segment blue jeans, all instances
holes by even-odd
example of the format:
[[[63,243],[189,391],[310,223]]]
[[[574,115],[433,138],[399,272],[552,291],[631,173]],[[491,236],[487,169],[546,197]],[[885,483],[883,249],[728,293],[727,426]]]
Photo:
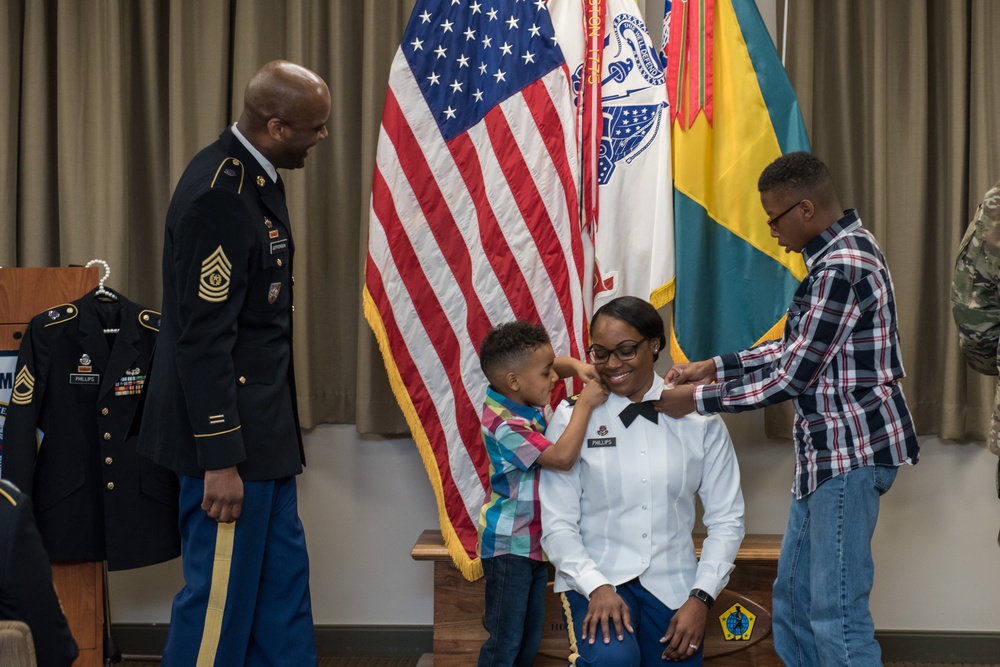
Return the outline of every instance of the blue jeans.
[[[486,582],[485,603],[485,623],[490,635],[480,650],[478,667],[531,667],[541,644],[545,614],[545,599],[548,570],[546,563],[525,557],[507,554],[481,559]]]
[[[897,474],[897,467],[870,466],[856,469],[823,482],[813,493],[801,499],[793,499],[780,553],[777,577],[773,589],[773,626],[775,650],[787,667],[858,667],[881,666],[881,650],[874,638],[874,625],[869,609],[869,598],[874,576],[871,543],[879,511],[880,498],[891,486]]]
[[[616,587],[617,594],[628,604],[634,635],[625,631],[623,640],[619,642],[614,634],[609,643],[605,644],[602,631],[598,625],[594,643],[590,644],[590,639],[581,640],[582,624],[589,608],[589,599],[575,591],[567,591],[564,595],[567,623],[570,633],[570,647],[576,658],[572,662],[575,667],[658,667],[664,665],[702,665],[704,642],[693,655],[683,661],[666,661],[661,657],[666,646],[659,641],[665,634],[676,611],[669,608],[642,586],[637,578]],[[613,634],[615,629],[614,622],[609,620],[609,627]]]

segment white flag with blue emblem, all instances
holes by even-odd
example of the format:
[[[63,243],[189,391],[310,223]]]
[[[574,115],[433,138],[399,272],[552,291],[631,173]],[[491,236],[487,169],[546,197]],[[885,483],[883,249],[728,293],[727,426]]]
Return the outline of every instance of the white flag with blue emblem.
[[[592,247],[587,259],[593,262],[593,309],[618,296],[631,295],[650,300],[658,308],[671,301],[674,293],[674,248],[670,128],[663,66],[634,0],[549,0],[548,4],[556,34],[573,79],[583,140],[594,136],[595,151],[582,150],[584,172],[597,183],[593,219],[588,221]],[[581,109],[580,104],[599,98],[600,114]],[[596,49],[595,35],[603,34],[603,49]],[[587,99],[587,86],[598,89]],[[585,175],[583,190],[589,192]],[[600,147],[595,149],[599,132]]]

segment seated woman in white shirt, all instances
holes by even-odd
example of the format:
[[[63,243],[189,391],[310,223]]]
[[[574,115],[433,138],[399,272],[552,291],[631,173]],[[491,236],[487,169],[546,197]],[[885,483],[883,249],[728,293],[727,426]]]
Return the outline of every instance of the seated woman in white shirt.
[[[556,568],[555,590],[563,594],[575,667],[643,667],[663,664],[663,659],[700,666],[708,610],[728,581],[744,532],[744,507],[737,461],[728,431],[718,416],[689,415],[677,420],[651,410],[664,387],[663,379],[654,372],[654,363],[666,343],[663,321],[651,304],[635,297],[622,297],[605,304],[592,318],[589,357],[612,395],[591,414],[580,459],[569,472],[543,471],[539,490],[542,513],[542,547]],[[572,415],[572,398],[559,405],[545,433],[548,439],[559,438]],[[698,561],[691,534],[695,523],[695,493],[701,498],[707,535]]]

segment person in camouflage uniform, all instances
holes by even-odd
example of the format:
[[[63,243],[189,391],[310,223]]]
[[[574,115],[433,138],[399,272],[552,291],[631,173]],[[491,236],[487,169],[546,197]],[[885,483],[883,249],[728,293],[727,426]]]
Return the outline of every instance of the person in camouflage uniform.
[[[988,375],[998,376],[998,356],[1000,345],[1000,182],[997,182],[986,194],[964,235],[953,274],[951,297],[953,315],[958,328],[961,349],[969,366],[978,372]],[[991,427],[988,437],[988,446],[993,453],[1000,456],[1000,382],[998,382]]]

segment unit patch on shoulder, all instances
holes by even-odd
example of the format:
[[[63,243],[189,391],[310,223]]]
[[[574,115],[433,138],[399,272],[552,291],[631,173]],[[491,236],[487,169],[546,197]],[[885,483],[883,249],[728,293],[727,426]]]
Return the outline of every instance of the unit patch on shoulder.
[[[16,376],[11,397],[11,403],[15,405],[27,405],[31,403],[33,396],[33,392],[35,381],[27,366],[23,366]]]
[[[228,296],[232,266],[221,245],[202,262],[198,293],[199,297],[208,302],[216,303],[225,301]]]

